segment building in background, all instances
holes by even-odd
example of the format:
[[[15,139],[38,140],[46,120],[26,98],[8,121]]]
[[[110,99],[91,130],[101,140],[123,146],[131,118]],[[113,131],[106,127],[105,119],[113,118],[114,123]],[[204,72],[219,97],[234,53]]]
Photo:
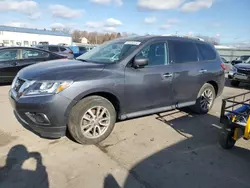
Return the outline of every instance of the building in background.
[[[47,43],[56,45],[60,43],[71,45],[72,43],[72,36],[69,34],[61,32],[47,30],[43,30],[26,28],[15,27],[5,26],[0,26],[0,43],[4,44],[4,46],[32,46],[42,42],[49,42]]]
[[[84,38],[81,38],[81,43],[84,44],[88,44],[89,42],[87,38],[86,37],[82,37]]]

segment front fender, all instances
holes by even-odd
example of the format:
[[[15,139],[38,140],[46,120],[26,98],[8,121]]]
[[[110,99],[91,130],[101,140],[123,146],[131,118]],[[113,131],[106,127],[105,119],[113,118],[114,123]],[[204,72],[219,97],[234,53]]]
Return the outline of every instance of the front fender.
[[[89,82],[92,84],[87,83],[86,86],[84,83],[82,86],[82,83],[76,84],[71,88],[68,91],[66,90],[61,93],[60,94],[68,98],[72,101],[69,106],[68,106],[64,116],[65,116],[65,120],[67,123],[69,115],[73,106],[79,102],[82,99],[87,96],[97,93],[107,93],[115,96],[118,100],[121,106],[125,105],[123,104],[124,100],[123,99],[124,89],[122,84],[115,84],[114,81],[110,82],[107,81],[106,84],[99,85],[99,87],[91,88],[93,85],[97,86],[96,82],[92,81],[94,82]]]

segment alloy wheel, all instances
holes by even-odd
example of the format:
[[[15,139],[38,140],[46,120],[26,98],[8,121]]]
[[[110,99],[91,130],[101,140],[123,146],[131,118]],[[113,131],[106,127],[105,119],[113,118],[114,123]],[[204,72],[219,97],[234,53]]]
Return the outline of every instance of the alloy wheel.
[[[211,107],[213,103],[213,99],[214,99],[213,93],[211,89],[208,88],[202,93],[200,102],[201,108],[205,111],[209,110]]]
[[[97,138],[103,135],[107,130],[111,120],[109,111],[104,107],[102,106],[96,106],[87,110],[83,116],[80,123],[82,132],[84,136],[85,136],[88,138]]]

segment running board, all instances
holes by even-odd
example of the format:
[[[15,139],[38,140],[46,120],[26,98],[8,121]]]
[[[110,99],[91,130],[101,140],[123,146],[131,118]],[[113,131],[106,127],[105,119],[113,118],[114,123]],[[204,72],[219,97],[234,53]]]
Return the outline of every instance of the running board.
[[[193,101],[191,102],[187,102],[178,104],[178,103],[175,105],[164,107],[157,108],[146,110],[130,113],[121,115],[120,118],[120,120],[122,120],[138,117],[152,114],[168,111],[173,110],[179,108],[190,106],[194,105],[196,102],[197,101]]]

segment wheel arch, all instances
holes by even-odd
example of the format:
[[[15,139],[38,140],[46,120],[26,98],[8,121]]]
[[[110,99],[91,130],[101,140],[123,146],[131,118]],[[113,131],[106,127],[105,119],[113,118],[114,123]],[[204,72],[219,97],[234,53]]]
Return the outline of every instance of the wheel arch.
[[[218,95],[218,91],[219,87],[217,83],[218,82],[216,82],[212,80],[205,83],[211,84],[214,88],[216,95],[217,96]]]
[[[120,101],[116,95],[110,92],[104,91],[100,91],[98,92],[94,92],[84,96],[83,98],[82,96],[82,99],[87,97],[97,95],[95,96],[100,96],[110,101],[114,107],[116,111],[118,116],[119,116],[120,112]]]
[[[121,105],[122,99],[117,93],[116,93],[112,91],[105,89],[97,89],[93,90],[90,90],[87,92],[82,93],[77,96],[73,99],[71,103],[68,107],[65,114],[65,122],[69,121],[68,120],[69,115],[73,107],[81,100],[89,96],[93,96],[95,95],[100,96],[110,101],[114,107],[117,113],[117,118],[119,118],[122,113],[122,108],[121,110],[122,103]]]

